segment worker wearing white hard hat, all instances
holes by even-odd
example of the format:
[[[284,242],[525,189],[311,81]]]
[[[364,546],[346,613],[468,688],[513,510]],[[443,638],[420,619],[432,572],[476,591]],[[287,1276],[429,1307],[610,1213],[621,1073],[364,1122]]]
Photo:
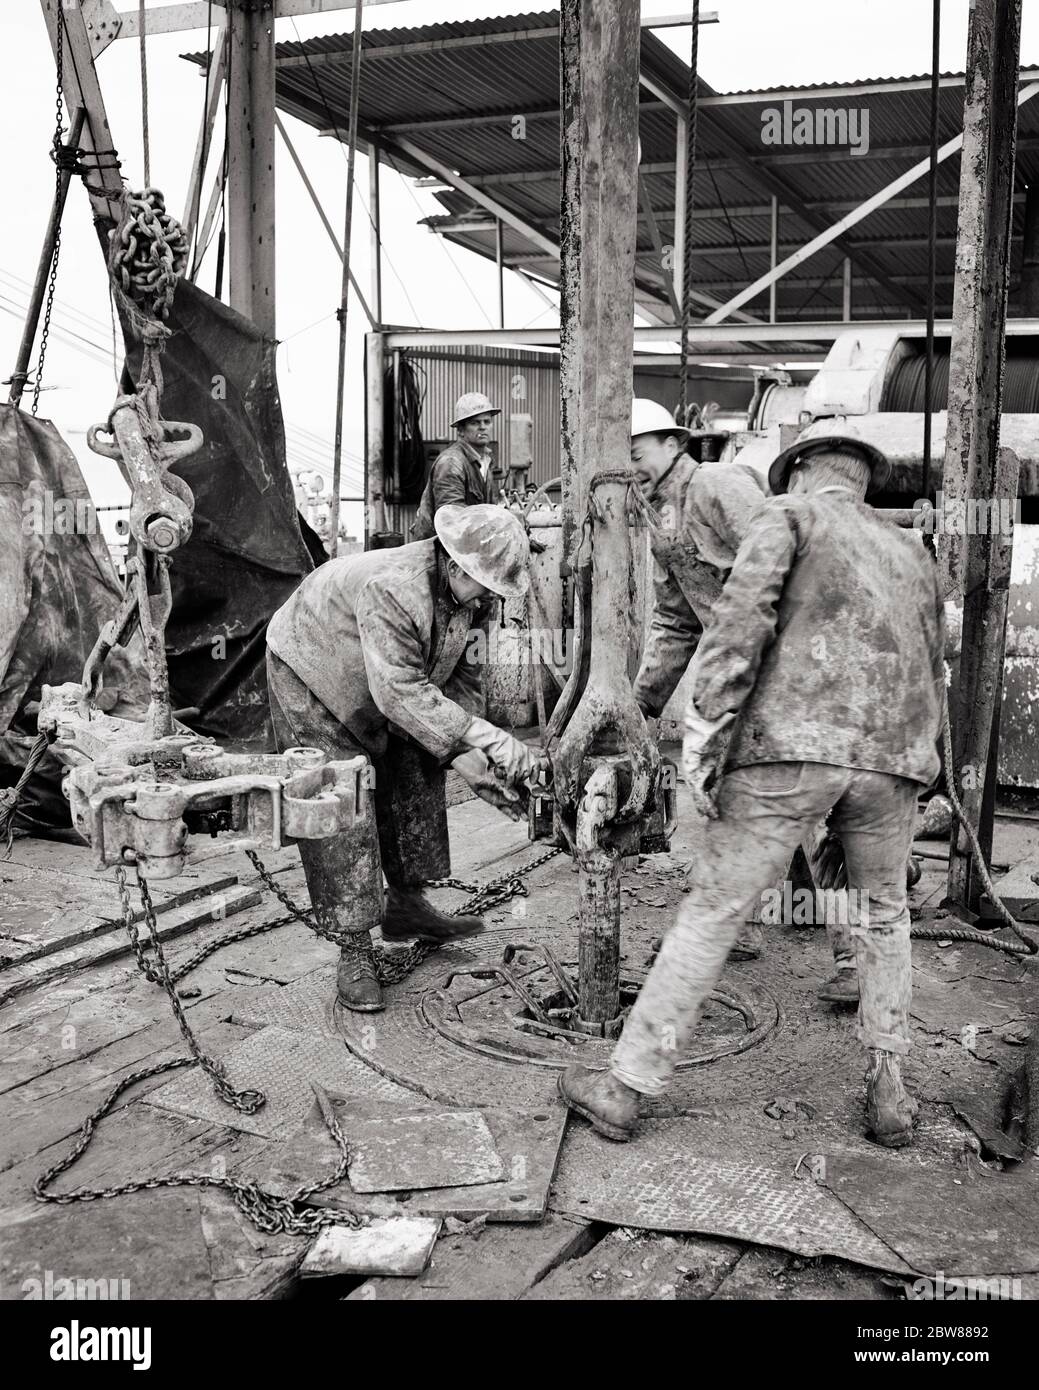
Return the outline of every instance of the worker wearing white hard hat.
[[[411,534],[413,540],[428,539],[435,534],[434,519],[440,507],[452,504],[468,506],[498,501],[499,491],[492,472],[493,456],[491,445],[494,419],[502,413],[483,392],[467,392],[458,399],[450,423],[457,431],[457,438],[439,454],[431,466]]]
[[[652,623],[633,690],[645,716],[660,716],[689,666],[744,535],[766,495],[758,474],[747,466],[733,463],[699,462],[689,453],[692,431],[676,424],[666,407],[652,400],[638,397],[632,401],[631,464],[645,497],[659,523],[650,536],[657,567]],[[733,949],[734,958],[752,958],[761,954],[764,938],[759,924],[749,922]]]
[[[515,820],[524,815],[523,788],[542,768],[541,754],[486,720],[478,610],[487,597],[522,598],[529,583],[529,548],[522,521],[503,508],[482,503],[469,507],[450,504],[437,511],[434,538],[387,550],[376,550],[329,561],[308,575],[271,621],[267,633],[267,675],[274,731],[279,748],[318,747],[334,761],[364,756],[370,777],[357,822],[331,838],[298,841],[315,914],[342,944],[337,983],[339,1004],[355,1011],[374,1011],[382,1007],[379,973],[369,932],[380,924],[385,940],[421,939],[441,942],[480,931],[480,918],[445,916],[423,897],[421,885],[450,875],[444,768],[449,762],[478,795]]]

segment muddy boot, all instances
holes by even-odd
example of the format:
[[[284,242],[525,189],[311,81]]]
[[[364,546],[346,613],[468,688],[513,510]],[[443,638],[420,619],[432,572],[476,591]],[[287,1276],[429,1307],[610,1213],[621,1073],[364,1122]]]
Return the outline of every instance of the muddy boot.
[[[622,1083],[609,1072],[582,1066],[573,1066],[558,1077],[558,1091],[567,1105],[588,1120],[598,1132],[615,1141],[623,1142],[632,1138],[639,1112],[639,1093]]]
[[[376,1012],[384,1008],[381,986],[377,977],[374,950],[370,935],[367,931],[355,933],[342,947],[337,970],[337,993],[339,1003],[351,1010],[362,1012]]]
[[[764,951],[765,941],[762,925],[758,922],[752,921],[747,921],[742,926],[736,941],[729,952],[729,958],[735,960],[748,960],[760,958]]]
[[[855,967],[839,968],[819,989],[816,996],[820,1001],[836,1005],[857,1005],[859,1001],[858,973]]]
[[[396,942],[415,938],[439,944],[481,933],[484,929],[483,919],[477,916],[448,917],[432,906],[418,889],[403,889],[390,885],[387,889],[386,904],[381,934],[388,941]]]
[[[879,1144],[888,1147],[902,1147],[912,1142],[912,1128],[918,1112],[918,1105],[907,1093],[902,1082],[899,1057],[893,1053],[871,1048],[868,1053],[866,1116],[869,1137]]]

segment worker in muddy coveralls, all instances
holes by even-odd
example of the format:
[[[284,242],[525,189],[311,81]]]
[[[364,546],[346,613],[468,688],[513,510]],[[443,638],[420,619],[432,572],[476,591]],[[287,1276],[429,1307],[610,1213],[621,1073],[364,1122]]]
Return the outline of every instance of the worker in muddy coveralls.
[[[633,692],[645,717],[659,717],[686,672],[750,521],[765,500],[764,483],[757,471],[738,463],[696,462],[686,450],[691,432],[674,424],[666,408],[652,400],[637,398],[632,403],[631,465],[659,525],[651,531],[651,547],[658,568],[652,622]],[[734,959],[752,958],[761,955],[763,936],[760,924],[748,921],[733,946]]]
[[[904,1089],[900,1061],[909,1050],[911,966],[906,870],[918,795],[937,776],[943,678],[943,610],[933,563],[916,534],[903,532],[863,502],[868,488],[881,489],[890,466],[873,446],[828,438],[809,441],[781,453],[770,469],[771,497],[752,521],[695,658],[683,753],[684,774],[699,814],[689,892],[624,1027],[607,1072],[575,1067],[559,1079],[563,1098],[610,1138],[626,1140],[634,1130],[642,1096],[657,1096],[666,1089],[747,912],[784,871],[796,846],[827,811],[845,849],[859,982],[858,1036],[867,1049],[866,1121],[873,1140],[892,1147],[910,1143],[917,1106]]]
[[[462,395],[457,402],[451,424],[458,431],[458,438],[440,453],[433,464],[421,498],[411,533],[412,540],[423,540],[434,536],[434,518],[439,507],[450,504],[471,505],[497,502],[499,491],[492,473],[492,454],[490,446],[494,418],[502,413],[483,393],[471,392]]]
[[[538,753],[485,720],[481,650],[470,638],[485,599],[522,596],[528,587],[529,550],[521,521],[497,506],[446,506],[437,512],[433,539],[332,560],[309,574],[269,624],[267,666],[271,708],[277,747],[313,746],[337,760],[364,754],[372,765],[374,814],[363,827],[326,840],[298,841],[314,912],[321,924],[350,937],[342,947],[337,979],[339,1003],[350,1009],[373,1012],[383,1006],[370,930],[380,924],[386,941],[418,939],[443,942],[483,930],[480,917],[445,917],[424,898],[420,885],[450,875],[444,768],[449,762],[480,797],[517,820],[522,814],[522,787],[543,765]]]

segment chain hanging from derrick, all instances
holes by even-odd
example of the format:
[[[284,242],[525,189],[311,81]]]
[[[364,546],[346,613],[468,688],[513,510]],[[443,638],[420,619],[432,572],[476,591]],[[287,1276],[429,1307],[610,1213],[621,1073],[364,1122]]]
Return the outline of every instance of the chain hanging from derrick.
[[[688,334],[691,320],[693,221],[698,105],[698,66],[699,0],[693,0],[691,27],[691,49],[686,119],[685,201],[682,211],[684,229],[682,265],[681,307],[680,377],[678,423],[686,425],[688,384]]]
[[[51,156],[55,164],[55,197],[53,215],[53,250],[41,332],[39,352],[35,374],[31,412],[33,418],[37,415],[56,287],[61,243],[62,184],[63,166],[63,96],[64,20],[59,10],[56,27],[56,71],[55,128],[52,140]]]

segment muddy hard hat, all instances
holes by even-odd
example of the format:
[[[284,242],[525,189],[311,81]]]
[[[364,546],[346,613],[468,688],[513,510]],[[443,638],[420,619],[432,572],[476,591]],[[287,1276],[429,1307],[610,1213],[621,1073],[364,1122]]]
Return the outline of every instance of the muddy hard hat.
[[[457,427],[469,419],[484,414],[501,415],[501,410],[495,406],[486,395],[478,392],[469,392],[462,395],[456,403],[451,423],[452,427]]]
[[[447,553],[465,573],[496,595],[508,599],[522,597],[529,587],[528,565],[530,554],[528,539],[522,523],[515,515],[499,506],[488,504],[463,505],[449,504],[438,508],[433,521],[436,534]]]
[[[664,406],[648,398],[634,398],[632,402],[632,412],[631,435],[632,439],[644,434],[672,434],[684,443],[688,442],[691,434],[690,430],[677,424]]]
[[[881,491],[890,477],[891,466],[887,457],[879,448],[865,440],[848,434],[816,437],[801,440],[779,454],[772,463],[769,469],[768,479],[770,491],[774,494],[787,492],[790,472],[794,464],[815,453],[824,451],[856,454],[866,462],[870,470],[870,480],[867,490],[867,495]]]

